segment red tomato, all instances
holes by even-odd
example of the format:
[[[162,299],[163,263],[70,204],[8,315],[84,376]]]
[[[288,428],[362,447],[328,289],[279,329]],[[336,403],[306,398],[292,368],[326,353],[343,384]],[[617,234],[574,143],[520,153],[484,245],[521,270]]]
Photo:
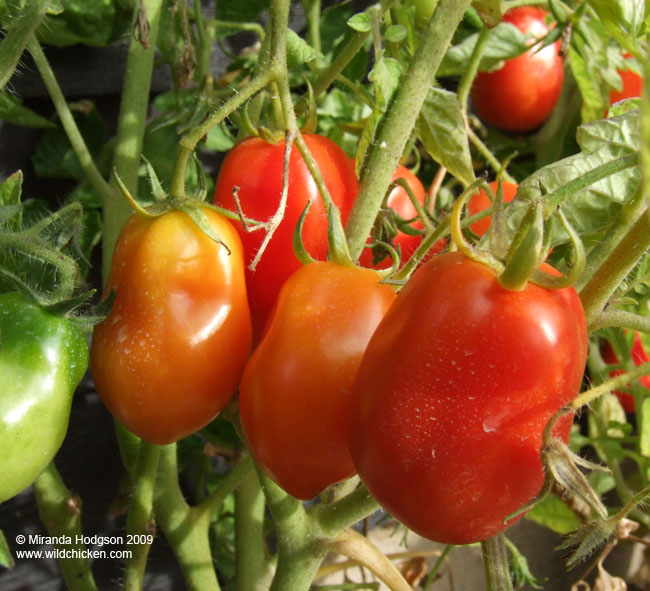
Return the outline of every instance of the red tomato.
[[[575,289],[549,290],[530,284],[521,292],[502,289],[491,269],[456,252],[439,255],[418,269],[400,293],[372,337],[353,384],[350,447],[357,471],[373,496],[390,514],[424,537],[449,545],[482,541],[506,529],[502,520],[536,495],[543,485],[544,473],[540,459],[543,429],[554,413],[578,394],[586,361],[587,335],[584,313]],[[571,421],[568,416],[560,420],[555,434],[568,439]]]
[[[417,212],[405,188],[397,186],[390,193],[385,205],[405,220],[410,220],[417,217]],[[410,169],[400,164],[393,175],[391,183],[402,177],[407,183],[416,199],[424,206],[426,198],[426,190],[417,176]],[[395,249],[400,249],[402,261],[406,261],[415,251],[422,241],[422,234],[413,235],[399,231],[393,239],[392,244]],[[359,264],[365,267],[379,269],[389,268],[392,264],[391,258],[387,256],[377,263],[373,263],[373,249],[365,248],[360,257]],[[435,254],[441,252],[446,246],[446,240],[442,240],[433,245],[431,251]],[[416,220],[410,224],[415,229],[420,230],[424,227],[420,220]]]
[[[263,338],[245,368],[240,390],[239,409],[245,439],[253,457],[266,473],[286,491],[298,499],[310,499],[328,486],[353,475],[355,471],[347,446],[347,431],[349,416],[349,393],[352,381],[371,335],[395,297],[393,289],[380,282],[375,271],[354,267],[342,267],[329,262],[319,262],[304,266],[290,277],[283,287]]]
[[[471,196],[467,204],[467,207],[469,215],[474,215],[487,209],[492,206],[492,202],[485,191],[482,189]],[[470,225],[471,230],[480,237],[486,233],[490,226],[491,220],[491,215],[486,217]],[[503,201],[508,202],[512,201],[516,194],[518,186],[517,184],[502,181],[502,187]],[[487,184],[496,196],[498,185],[499,184],[495,181]]]
[[[316,185],[295,145],[291,154],[289,169],[289,185],[285,215],[254,271],[245,269],[255,340],[259,337],[283,283],[301,264],[294,254],[292,240],[294,229],[301,214],[310,200],[312,205],[303,227],[303,241],[309,253],[318,260],[325,260],[327,253],[327,217]],[[282,190],[285,143],[271,144],[259,138],[250,138],[236,145],[227,155],[222,165],[216,185],[214,203],[234,211],[236,207],[232,192],[235,186],[239,187],[239,199],[245,216],[260,221],[267,221],[277,210]],[[352,160],[332,141],[322,136],[305,134],[304,138],[338,209],[345,224],[358,190],[358,184]],[[263,231],[246,232],[238,220],[235,225],[243,244],[247,268],[252,261],[265,237]]]
[[[563,59],[560,54],[560,41],[539,50],[538,46],[517,57],[506,61],[502,68],[493,72],[481,72],[476,76],[471,93],[473,106],[477,114],[486,122],[505,131],[522,132],[529,131],[540,125],[550,114],[558,100],[562,88],[564,73]],[[540,8],[532,6],[513,8],[504,15],[503,21],[513,23],[523,34],[529,34],[538,39],[546,35],[549,29],[545,21],[548,13]]]
[[[619,70],[618,72],[622,80],[622,90],[611,90],[609,97],[609,101],[610,105],[625,99],[630,98],[640,97],[642,93],[643,79],[636,73],[628,69],[624,70]],[[629,53],[624,57],[629,58]]]
[[[635,365],[639,366],[649,361],[650,359],[643,345],[640,333],[635,330],[630,356]],[[625,412],[630,413],[635,412],[635,397],[628,392],[616,390],[613,393],[618,397]],[[620,362],[610,343],[605,341],[601,349],[601,354],[604,361],[609,364],[619,364]],[[645,388],[650,389],[650,376],[646,375],[639,378],[639,383]],[[626,373],[623,369],[609,371],[609,376],[612,377]]]
[[[95,327],[91,351],[91,367],[98,392],[113,415],[131,431],[150,443],[167,444],[193,433],[211,421],[233,396],[251,348],[251,324],[246,295],[242,248],[237,234],[228,220],[210,210],[204,210],[215,232],[229,248],[216,243],[200,231],[187,214],[175,210],[154,219],[135,213],[122,230],[116,247],[106,292],[115,291],[115,299],[108,318]]]

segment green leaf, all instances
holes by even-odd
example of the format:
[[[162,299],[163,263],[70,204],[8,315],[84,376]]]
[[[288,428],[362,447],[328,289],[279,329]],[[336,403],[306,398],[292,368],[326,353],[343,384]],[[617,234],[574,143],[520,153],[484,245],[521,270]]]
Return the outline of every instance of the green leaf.
[[[218,1],[216,4],[216,18],[220,20],[239,22],[255,22],[263,10],[269,6],[269,0],[238,0],[236,1]]]
[[[0,529],[0,566],[7,568],[12,568],[15,563],[8,544],[3,532]]]
[[[640,144],[638,112],[632,111],[618,117],[596,121],[580,126],[576,136],[581,152],[545,166],[537,171],[520,183],[518,195],[521,204],[561,189],[570,182],[589,182],[589,176],[598,173],[601,168],[608,165],[614,166],[635,154]],[[561,203],[563,211],[572,226],[583,236],[605,230],[616,217],[622,203],[632,198],[640,182],[640,171],[637,165],[611,174],[582,188],[571,192]],[[562,240],[566,236],[557,227],[555,239]],[[514,225],[517,217],[513,216],[510,223]],[[522,206],[513,205],[511,212]]]
[[[42,135],[32,156],[32,163],[38,176],[48,178],[72,178],[78,180],[85,179],[85,175],[69,140],[62,127],[57,126],[54,128],[45,130]],[[107,132],[107,127],[105,121],[90,101],[84,101],[70,105],[75,120],[90,152],[95,157],[101,152]]]
[[[18,97],[3,90],[0,93],[0,118],[9,123],[20,126],[39,128],[56,127],[50,120],[36,113],[23,105]]]
[[[460,105],[455,94],[446,90],[438,88],[431,88],[423,106],[416,125],[416,131],[426,150],[435,161],[448,169],[450,173],[466,185],[471,184],[475,179],[467,135],[465,131],[465,125]]]
[[[637,36],[641,31],[645,16],[645,0],[588,0],[589,6],[596,12],[598,19],[605,27],[610,36],[615,39],[618,44],[626,50],[634,54],[638,52]]]
[[[64,11],[56,15],[47,15],[37,31],[37,36],[41,42],[59,47],[63,47],[81,43],[92,46],[106,46],[112,39],[113,26],[116,15],[116,4],[111,0],[60,0]]]
[[[486,43],[479,67],[479,71],[488,71],[500,68],[503,61],[520,55],[528,49],[526,42],[527,37],[516,27],[510,23],[501,23],[492,30]],[[438,70],[437,77],[459,76],[463,74],[476,45],[478,38],[478,33],[473,33],[467,37],[460,43],[450,48],[446,53]]]
[[[315,59],[318,57],[318,52],[295,32],[290,29],[287,32],[287,66],[291,69]]]
[[[348,19],[347,24],[349,27],[358,32],[365,33],[370,32],[372,28],[370,16],[367,12],[363,12],[355,15]]]
[[[581,110],[583,122],[590,121],[601,118],[606,108],[597,81],[588,67],[586,62],[578,51],[573,46],[569,46],[569,63],[574,77],[581,93],[583,101]]]
[[[225,125],[217,125],[211,128],[206,137],[204,145],[206,149],[221,152],[225,152],[231,149],[235,144],[235,139],[228,132]]]
[[[394,43],[399,43],[405,39],[407,35],[407,28],[403,25],[391,25],[385,32],[384,36],[387,41]]]
[[[563,501],[553,494],[549,494],[532,509],[526,516],[526,518],[555,532],[562,535],[566,534],[580,527],[581,523],[580,519],[575,515]]]
[[[381,109],[385,110],[393,95],[399,86],[400,81],[403,71],[402,65],[394,58],[387,57],[382,52],[378,58],[372,70],[369,74],[368,78],[374,85],[376,105]]]
[[[22,222],[22,215],[21,198],[23,174],[21,169],[7,178],[0,186],[0,223],[3,228],[11,231],[15,231],[19,230]]]

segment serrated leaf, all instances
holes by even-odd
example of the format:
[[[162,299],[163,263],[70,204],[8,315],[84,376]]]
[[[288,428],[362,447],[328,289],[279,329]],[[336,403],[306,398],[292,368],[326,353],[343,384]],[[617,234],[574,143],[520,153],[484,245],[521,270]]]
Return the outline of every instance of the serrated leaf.
[[[369,80],[374,83],[376,105],[383,110],[387,107],[393,95],[399,86],[400,81],[403,70],[402,65],[394,58],[387,57],[382,53],[378,58],[372,70],[368,76]]]
[[[315,59],[319,56],[318,52],[301,37],[290,28],[287,32],[287,66],[291,69]]]
[[[48,14],[37,31],[38,38],[45,44],[63,47],[81,43],[92,46],[106,46],[111,40],[117,10],[115,3],[111,0],[59,0],[64,10],[56,14]]]
[[[479,71],[489,71],[499,68],[505,60],[519,56],[528,49],[525,35],[511,23],[501,23],[491,30],[485,46],[479,66]],[[447,50],[437,73],[438,78],[463,75],[478,40],[478,33],[473,33],[467,37],[460,43]]]
[[[349,27],[358,32],[365,33],[370,32],[372,28],[370,16],[367,12],[355,14],[355,15],[348,19],[347,24]]]
[[[12,568],[15,563],[8,544],[3,532],[0,529],[0,566],[7,568]]]
[[[416,125],[416,132],[426,150],[434,160],[445,167],[453,175],[466,185],[471,184],[475,179],[463,115],[459,103],[455,94],[446,90],[438,88],[431,88],[424,103]]]
[[[540,169],[519,184],[518,198],[522,204],[558,190],[569,183],[585,179],[609,165],[614,166],[635,155],[640,142],[637,112],[630,112],[619,117],[596,121],[580,126],[576,136],[582,152],[550,164]],[[573,227],[582,235],[594,234],[607,228],[616,217],[622,204],[632,198],[639,185],[641,177],[639,167],[635,165],[613,173],[580,189],[574,191],[561,202],[562,210]],[[556,239],[564,239],[564,234],[556,227]],[[516,203],[511,209],[513,213],[517,208]],[[515,215],[509,223],[515,224]]]
[[[398,43],[402,41],[406,38],[407,34],[407,28],[403,25],[400,24],[396,25],[391,25],[385,32],[384,36],[387,41],[394,43]]]
[[[586,122],[601,118],[605,110],[605,105],[597,83],[597,79],[593,76],[581,54],[571,45],[569,48],[569,64],[583,99],[581,110],[581,117],[583,122]]]

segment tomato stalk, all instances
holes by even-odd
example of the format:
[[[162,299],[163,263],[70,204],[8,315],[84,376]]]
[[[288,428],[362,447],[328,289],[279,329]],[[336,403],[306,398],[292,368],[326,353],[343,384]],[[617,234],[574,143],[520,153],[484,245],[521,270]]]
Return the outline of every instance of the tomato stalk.
[[[476,76],[484,50],[490,35],[491,29],[484,26],[479,33],[477,41],[466,68],[462,76],[458,86],[457,95],[463,114],[467,119],[467,105],[469,96],[473,81]]]
[[[252,460],[247,457],[239,461],[217,487],[199,505],[189,506],[185,500],[178,481],[178,469],[175,443],[161,448],[159,466],[159,483],[155,492],[154,503],[156,515],[168,541],[172,547],[183,572],[189,588],[198,591],[214,591],[220,589],[214,568],[209,540],[209,530],[212,517],[230,494],[235,490],[252,468]]]
[[[492,168],[497,172],[501,171],[501,177],[504,181],[516,184],[518,182],[504,168],[501,163],[479,137],[474,130],[468,127],[467,131],[469,140]]]
[[[264,533],[265,500],[258,477],[254,470],[250,470],[244,477],[235,492],[235,533],[236,587],[237,591],[261,591],[265,586],[265,556]]]
[[[76,541],[78,536],[82,537],[81,520],[81,500],[73,495],[64,483],[54,464],[52,462],[34,483],[34,487],[40,519],[52,537],[69,536],[73,541],[72,545],[57,545],[60,550],[82,552],[86,550],[85,545]],[[97,588],[88,559],[73,557],[59,559],[59,565],[64,579],[69,589],[76,591],[96,591]]]
[[[127,549],[131,551],[129,557],[126,561],[123,587],[124,591],[138,591],[142,589],[147,559],[151,543],[143,543],[142,540],[152,539],[155,531],[155,522],[153,518],[153,500],[160,448],[159,446],[142,441],[140,445],[139,454],[135,472],[135,489],[131,501],[127,518],[127,536],[137,536],[130,539],[137,539],[138,543],[127,544]]]
[[[513,591],[512,582],[509,569],[509,563],[504,534],[499,534],[481,543],[487,583],[487,591]]]
[[[403,153],[436,72],[453,34],[462,18],[469,1],[441,0],[437,5],[427,29],[407,71],[403,76],[401,82],[374,142],[373,148],[368,155],[365,170],[371,170],[372,174],[363,173],[359,193],[346,226],[346,233],[352,258],[356,259],[361,253],[374,222],[389,183]]]

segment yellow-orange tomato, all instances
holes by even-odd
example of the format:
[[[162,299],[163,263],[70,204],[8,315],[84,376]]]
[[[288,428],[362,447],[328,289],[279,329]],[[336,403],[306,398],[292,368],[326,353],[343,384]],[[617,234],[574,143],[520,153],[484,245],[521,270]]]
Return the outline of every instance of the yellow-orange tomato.
[[[124,227],[117,243],[106,292],[115,291],[115,298],[109,317],[95,327],[91,351],[91,366],[98,393],[113,415],[131,431],[150,443],[165,444],[178,440],[200,429],[213,419],[233,396],[251,347],[251,325],[246,293],[241,244],[236,232],[226,218],[208,210],[204,210],[215,233],[225,244],[218,244],[202,232],[185,212],[173,211],[156,218],[135,214]]]
[[[280,292],[276,306],[260,342],[244,371],[239,396],[239,411],[245,439],[253,457],[266,473],[288,493],[299,499],[310,499],[330,485],[354,475],[355,471],[347,443],[351,385],[371,335],[395,298],[393,288],[379,282],[380,278],[375,271],[356,267],[343,267],[330,262],[319,262],[306,265],[291,275]]]

